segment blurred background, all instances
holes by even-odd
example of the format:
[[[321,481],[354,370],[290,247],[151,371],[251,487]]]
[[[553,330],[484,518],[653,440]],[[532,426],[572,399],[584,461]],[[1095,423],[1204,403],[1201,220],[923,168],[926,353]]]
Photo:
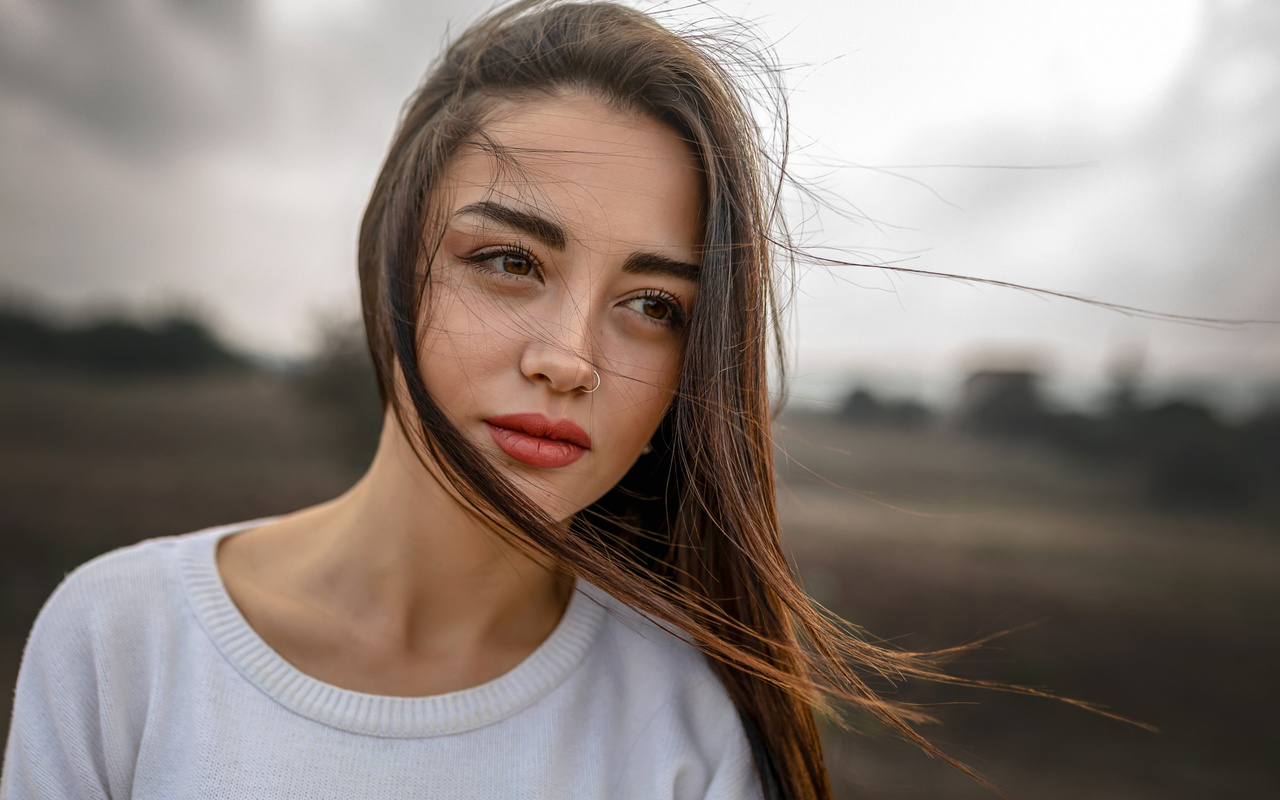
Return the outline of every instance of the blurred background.
[[[903,696],[931,706],[946,724],[925,732],[1020,799],[1262,797],[1276,793],[1280,657],[1280,199],[1280,6],[1268,0],[1109,0],[1105,2],[725,2],[647,6],[674,27],[697,23],[737,36],[726,18],[746,19],[779,58],[792,124],[790,220],[808,251],[865,266],[801,263],[790,295],[792,367],[786,409],[776,425],[787,545],[812,596],[870,632],[906,647],[941,647],[1011,630],[956,667],[962,674],[1046,688],[1161,728],[1157,735],[1046,700],[908,686]],[[356,319],[355,238],[360,214],[401,107],[445,37],[480,12],[462,0],[0,1],[0,685],[13,686],[26,630],[61,575],[95,554],[145,538],[291,510],[341,493],[368,462],[380,420]],[[865,726],[852,733],[828,730],[829,760],[841,797],[970,798],[992,793]],[[899,267],[1010,282],[1143,310],[1129,313],[1037,293],[885,270]],[[1218,320],[1180,322],[1142,311]]]

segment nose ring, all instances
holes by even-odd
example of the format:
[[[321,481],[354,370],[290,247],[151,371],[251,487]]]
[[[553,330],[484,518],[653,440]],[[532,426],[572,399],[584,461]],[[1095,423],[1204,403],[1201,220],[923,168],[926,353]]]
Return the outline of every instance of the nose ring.
[[[593,393],[598,390],[602,382],[600,375],[597,371],[593,370],[593,374],[596,379],[596,383],[594,387],[590,389],[582,389],[583,393],[587,393],[588,394]]]

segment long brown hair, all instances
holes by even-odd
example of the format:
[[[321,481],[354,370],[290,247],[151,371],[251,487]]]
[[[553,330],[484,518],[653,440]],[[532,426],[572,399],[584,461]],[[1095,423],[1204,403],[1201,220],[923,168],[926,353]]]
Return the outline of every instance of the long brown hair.
[[[917,710],[880,697],[866,682],[874,676],[945,679],[937,670],[941,654],[911,654],[870,643],[806,598],[780,548],[770,429],[769,361],[781,351],[774,277],[788,253],[778,211],[779,161],[768,154],[745,98],[724,64],[692,39],[676,35],[640,12],[614,4],[525,0],[491,14],[461,34],[436,63],[408,104],[364,216],[358,248],[364,320],[383,403],[390,404],[407,436],[442,469],[464,497],[510,541],[611,593],[698,646],[708,656],[743,719],[766,795],[806,800],[831,796],[814,714],[832,699],[847,701],[939,756],[911,727],[923,717]],[[566,530],[523,497],[450,422],[429,394],[420,376],[417,344],[437,221],[430,203],[444,171],[460,148],[483,142],[485,115],[497,100],[545,97],[576,89],[665,123],[690,144],[705,178],[701,275],[676,394],[654,440],[655,450]],[[413,409],[403,408],[396,384],[400,378]]]

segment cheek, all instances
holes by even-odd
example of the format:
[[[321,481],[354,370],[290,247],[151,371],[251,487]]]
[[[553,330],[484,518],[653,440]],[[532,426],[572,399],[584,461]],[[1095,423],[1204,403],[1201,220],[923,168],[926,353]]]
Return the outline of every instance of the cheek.
[[[606,408],[597,408],[595,412],[602,415],[602,421],[618,431],[620,440],[635,440],[637,449],[647,442],[669,407],[678,382],[681,353],[670,348],[665,348],[659,353],[646,353],[634,352],[612,360],[611,376],[615,383],[615,389],[605,401]]]
[[[510,335],[510,316],[498,313],[488,304],[472,302],[453,286],[437,284],[433,286],[433,299],[425,314],[419,346],[419,358],[424,381],[432,395],[440,401],[462,393],[472,393],[479,382],[510,361],[510,347],[515,338]]]

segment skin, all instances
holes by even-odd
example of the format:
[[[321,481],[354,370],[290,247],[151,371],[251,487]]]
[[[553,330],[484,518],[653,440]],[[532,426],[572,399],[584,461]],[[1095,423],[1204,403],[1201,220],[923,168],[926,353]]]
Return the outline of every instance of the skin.
[[[487,151],[468,147],[451,165],[436,199],[446,210],[446,230],[431,264],[429,316],[424,319],[419,359],[426,388],[456,424],[522,492],[556,519],[568,520],[611,488],[633,464],[669,406],[677,382],[684,338],[680,317],[693,311],[697,277],[681,271],[697,263],[702,201],[700,172],[688,147],[669,128],[644,116],[622,113],[585,94],[565,94],[553,98],[500,105],[485,132],[516,157],[519,169],[503,168]],[[552,565],[539,563],[497,537],[441,477],[437,465],[424,466],[390,413],[367,475],[341,497],[223,540],[216,561],[231,598],[265,642],[303,672],[338,687],[382,695],[423,696],[465,689],[501,676],[530,655],[556,627],[572,592],[572,578]],[[528,466],[500,450],[485,419],[509,413],[537,413],[574,422],[591,436],[591,447],[572,465],[551,469]],[[501,208],[535,216],[559,229],[562,239],[514,221]]]

